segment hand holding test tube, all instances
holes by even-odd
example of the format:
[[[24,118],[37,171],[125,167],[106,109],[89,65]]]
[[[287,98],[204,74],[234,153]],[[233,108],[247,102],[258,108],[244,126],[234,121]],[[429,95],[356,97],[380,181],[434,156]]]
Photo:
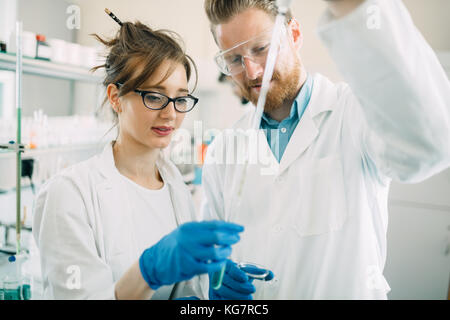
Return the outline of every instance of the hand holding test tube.
[[[201,222],[190,222],[182,224],[172,232],[164,237],[157,243],[144,251],[139,260],[139,265],[143,278],[152,289],[156,290],[165,285],[169,285],[183,281],[188,280],[197,275],[214,272],[218,272],[227,259],[231,252],[231,246],[240,240],[239,233],[245,230],[242,226],[235,224],[222,221],[205,221]]]
[[[210,285],[209,296],[210,300],[253,300],[252,294],[256,291],[255,287],[252,283],[254,279],[265,281],[271,281],[274,277],[273,272],[258,265],[251,263],[241,263],[237,264],[231,260],[227,260],[226,267],[222,279],[223,285],[216,289],[212,287],[213,276],[210,275]]]

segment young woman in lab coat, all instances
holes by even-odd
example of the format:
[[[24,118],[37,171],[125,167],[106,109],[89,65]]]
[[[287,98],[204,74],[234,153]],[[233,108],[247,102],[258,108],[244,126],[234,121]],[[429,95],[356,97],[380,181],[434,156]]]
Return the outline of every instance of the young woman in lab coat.
[[[195,276],[219,270],[231,252],[231,245],[239,241],[240,226],[219,221],[195,222],[193,202],[178,170],[160,151],[169,145],[174,130],[180,127],[185,115],[197,103],[197,99],[189,94],[188,88],[193,62],[184,52],[171,33],[153,30],[139,23],[123,23],[116,37],[108,41],[95,37],[110,49],[105,65],[106,76],[104,80],[108,101],[115,114],[119,130],[117,140],[108,144],[102,153],[59,174],[43,186],[36,200],[33,225],[33,233],[40,252],[45,298],[69,299],[162,299],[191,296],[204,297],[203,276]]]

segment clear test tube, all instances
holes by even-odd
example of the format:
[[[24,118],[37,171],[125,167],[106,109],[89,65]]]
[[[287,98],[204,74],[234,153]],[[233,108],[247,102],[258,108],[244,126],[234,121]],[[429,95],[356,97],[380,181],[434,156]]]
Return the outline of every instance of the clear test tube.
[[[213,272],[211,283],[211,285],[214,290],[218,290],[221,287],[225,271],[226,265],[224,265],[221,269],[221,270],[214,273]]]

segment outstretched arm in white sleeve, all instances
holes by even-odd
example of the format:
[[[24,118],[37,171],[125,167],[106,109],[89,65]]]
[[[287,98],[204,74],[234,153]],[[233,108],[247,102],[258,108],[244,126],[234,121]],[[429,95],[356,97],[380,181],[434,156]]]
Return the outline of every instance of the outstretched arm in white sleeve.
[[[396,180],[408,182],[418,182],[446,168],[450,163],[450,122],[449,118],[450,98],[450,83],[435,54],[415,26],[406,8],[400,0],[369,0],[364,2],[355,0],[331,1],[319,28],[319,34],[353,93],[348,99],[346,125],[354,127],[353,134],[359,142],[364,155],[371,159],[381,173]],[[363,121],[358,121],[359,114],[363,117]]]

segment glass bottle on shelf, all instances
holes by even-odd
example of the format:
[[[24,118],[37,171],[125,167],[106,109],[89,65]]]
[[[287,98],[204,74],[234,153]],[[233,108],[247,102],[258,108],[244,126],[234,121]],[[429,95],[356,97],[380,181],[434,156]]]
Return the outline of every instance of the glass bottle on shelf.
[[[18,278],[14,275],[9,274],[11,275],[7,275],[3,278],[3,282],[4,300],[20,300],[20,289],[19,282]]]
[[[20,254],[12,256],[8,258],[10,265],[6,274],[1,281],[3,284],[3,296],[4,300],[31,300],[31,280],[29,275],[23,272],[23,268],[24,264],[28,261],[28,256],[25,252],[21,252]]]
[[[32,298],[32,276],[30,272],[30,267],[29,265],[30,261],[30,257],[28,254],[24,253],[22,256],[22,261],[20,264],[20,277],[21,281],[20,285],[21,293],[21,300],[31,300]]]
[[[37,35],[36,36],[36,53],[35,58],[43,60],[50,61],[51,55],[51,49],[50,45],[46,42],[46,38],[45,35],[39,34]]]
[[[21,281],[20,291],[21,295],[21,300],[31,300],[31,278],[27,275],[23,275]]]

